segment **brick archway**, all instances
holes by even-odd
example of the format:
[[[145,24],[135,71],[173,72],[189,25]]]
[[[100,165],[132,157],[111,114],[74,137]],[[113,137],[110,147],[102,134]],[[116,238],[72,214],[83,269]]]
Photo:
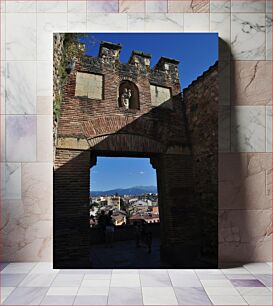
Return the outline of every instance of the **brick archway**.
[[[100,136],[89,139],[88,142],[92,151],[95,152],[105,152],[116,153],[114,152],[121,153],[132,153],[137,154],[158,154],[166,152],[167,146],[151,138],[143,136],[132,134],[128,134],[121,133],[117,134],[113,134]]]
[[[82,134],[86,139],[90,140],[94,138],[117,133],[118,134],[127,134],[138,135],[143,137],[152,139],[155,141],[162,143],[166,143],[169,136],[170,136],[171,132],[168,125],[164,122],[158,122],[160,121],[144,117],[136,118],[132,116],[126,116],[112,115],[108,116],[104,115],[97,118],[92,119],[82,124]]]

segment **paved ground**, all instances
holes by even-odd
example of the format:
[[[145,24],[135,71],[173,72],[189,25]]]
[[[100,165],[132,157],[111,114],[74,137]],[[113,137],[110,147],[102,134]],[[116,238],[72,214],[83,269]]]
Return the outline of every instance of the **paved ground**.
[[[91,248],[90,257],[92,264],[94,268],[155,268],[159,268],[166,265],[160,262],[160,239],[153,239],[151,254],[148,254],[147,248],[143,247],[136,248],[135,241],[133,240],[114,242],[112,248],[108,247],[104,244],[96,245]]]
[[[215,305],[272,305],[272,263],[262,263],[248,264],[240,267],[220,270],[192,270],[142,269],[116,269],[112,270],[102,269],[80,270],[53,270],[50,263],[1,263],[1,302],[5,305],[106,305]]]

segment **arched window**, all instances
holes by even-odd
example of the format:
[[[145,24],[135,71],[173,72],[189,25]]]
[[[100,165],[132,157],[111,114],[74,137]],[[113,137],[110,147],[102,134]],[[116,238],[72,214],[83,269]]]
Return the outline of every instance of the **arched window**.
[[[118,105],[120,108],[124,108],[125,110],[132,109],[139,109],[139,92],[137,87],[133,82],[126,80],[120,83],[118,95]]]

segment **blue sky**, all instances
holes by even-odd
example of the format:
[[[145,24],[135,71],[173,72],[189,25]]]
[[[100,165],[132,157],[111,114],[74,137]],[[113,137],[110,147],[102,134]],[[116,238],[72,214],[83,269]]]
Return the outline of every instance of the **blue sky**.
[[[121,62],[127,63],[133,50],[137,50],[152,54],[151,63],[152,68],[162,56],[174,58],[180,61],[179,68],[180,81],[182,89],[186,87],[218,60],[218,33],[118,33],[90,33],[88,38],[81,39],[86,45],[86,55],[98,56],[100,40],[109,41],[115,43],[121,43],[122,47],[120,58]],[[91,171],[91,177],[90,188],[93,190],[107,190],[117,188],[125,188],[140,185],[156,185],[156,177],[155,170],[150,166],[149,159],[139,158],[134,158],[100,157],[97,162],[97,166],[93,167]]]
[[[212,65],[213,65],[218,58],[218,33],[212,33],[145,33],[97,33],[88,35],[90,36],[81,40],[86,43],[86,55],[97,56],[98,54],[100,41],[109,41],[115,43],[121,43],[122,47],[120,56],[120,60],[125,63],[129,60],[132,50],[137,50],[149,53],[152,55],[151,62],[152,67],[155,65],[161,56],[174,58],[180,60],[179,69],[180,79],[182,88],[186,87]]]
[[[112,157],[98,157],[96,166],[91,168],[91,176],[90,189],[94,191],[100,191],[109,190],[117,188],[126,188],[134,186],[149,186],[151,185],[156,186],[156,174],[155,170],[151,166],[149,158],[134,158]]]

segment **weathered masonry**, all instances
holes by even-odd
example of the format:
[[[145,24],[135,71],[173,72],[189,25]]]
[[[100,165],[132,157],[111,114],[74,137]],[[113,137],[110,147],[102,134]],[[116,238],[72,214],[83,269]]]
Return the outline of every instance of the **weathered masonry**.
[[[212,121],[199,111],[197,100],[202,100],[201,106],[217,106],[217,89],[213,90],[213,95],[208,94],[209,87],[217,88],[217,65],[213,67],[184,92],[186,99],[194,99],[190,110],[183,101],[178,72],[178,60],[162,57],[152,70],[150,63],[151,55],[134,50],[128,63],[120,63],[119,56],[122,46],[102,41],[98,57],[84,57],[77,62],[66,83],[58,129],[58,138],[56,150],[54,178],[54,267],[89,267],[89,169],[96,164],[96,156],[122,156],[149,157],[157,173],[161,227],[161,258],[171,266],[182,267],[217,266],[217,190],[210,178],[206,177],[203,183],[196,184],[196,180],[203,181],[198,172],[202,171],[206,175],[213,175],[217,182],[217,138],[217,112],[212,114],[216,119]],[[208,123],[206,135],[213,130],[214,136],[201,144],[206,150],[202,150],[191,142],[191,134],[197,135],[199,120],[203,128]],[[194,121],[188,120],[187,116],[191,116],[191,111],[200,116]],[[209,157],[211,170],[207,170],[208,165],[199,166],[199,160],[205,164]],[[209,218],[202,216],[207,208]],[[212,144],[216,140],[216,147]]]

